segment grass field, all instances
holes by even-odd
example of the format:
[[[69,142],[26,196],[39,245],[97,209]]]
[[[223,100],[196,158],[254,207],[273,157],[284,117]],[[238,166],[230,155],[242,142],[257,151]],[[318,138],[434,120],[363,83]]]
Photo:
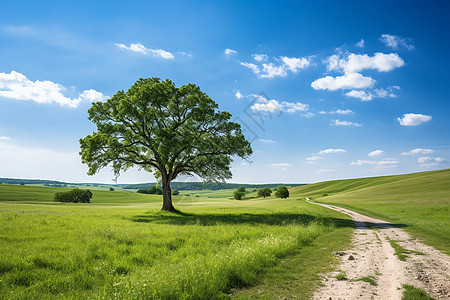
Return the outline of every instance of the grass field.
[[[273,198],[239,201],[230,199],[232,191],[203,191],[174,197],[174,205],[184,213],[178,214],[160,212],[161,196],[115,191],[93,190],[92,204],[53,203],[53,194],[64,188],[0,185],[0,299],[58,299],[115,298],[210,299],[227,298],[229,293],[238,298],[257,298],[256,289],[265,291],[265,295],[278,294],[295,295],[306,300],[318,282],[318,272],[325,272],[332,267],[333,258],[331,252],[344,249],[348,243],[354,224],[344,215],[292,198],[282,200]],[[295,262],[299,267],[285,263],[286,259]],[[287,284],[291,289],[281,288]]]
[[[402,175],[323,182],[291,189],[291,194],[295,197],[308,197],[318,202],[337,205],[348,208],[373,217],[404,225],[406,230],[426,243],[450,255],[450,169]]]

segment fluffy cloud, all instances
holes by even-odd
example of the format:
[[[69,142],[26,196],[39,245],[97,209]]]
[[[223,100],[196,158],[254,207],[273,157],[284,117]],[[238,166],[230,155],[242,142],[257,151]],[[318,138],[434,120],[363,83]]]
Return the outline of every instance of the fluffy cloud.
[[[364,165],[374,165],[376,169],[393,168],[397,168],[399,163],[398,161],[394,160],[384,160],[380,161],[364,160],[356,160],[358,161],[351,162],[351,165],[363,166]]]
[[[49,81],[31,81],[24,75],[13,70],[10,74],[4,73],[0,73],[0,97],[18,100],[31,100],[40,103],[57,103],[62,106],[77,107],[81,101],[101,101],[108,98],[101,93],[91,89],[83,91],[78,98],[70,98],[63,95],[63,93],[66,89],[60,84]]]
[[[260,73],[259,67],[256,64],[244,62],[240,62],[241,65],[250,69],[253,73],[258,74]]]
[[[311,83],[311,86],[316,90],[330,90],[332,91],[340,89],[353,89],[370,88],[374,85],[376,81],[370,77],[365,77],[358,73],[351,73],[341,76],[334,77],[330,76],[327,76],[316,80]]]
[[[238,51],[234,50],[228,48],[224,50],[224,53],[227,57],[234,54],[237,54],[237,52]]]
[[[364,39],[361,39],[357,44],[356,42],[356,46],[360,48],[363,48],[365,43]]]
[[[347,152],[347,150],[341,149],[336,149],[330,148],[328,149],[320,150],[318,153],[319,155],[324,154],[341,153],[343,153]]]
[[[359,72],[365,70],[376,70],[380,72],[386,72],[402,66],[405,64],[402,58],[395,53],[386,54],[382,53],[375,53],[373,57],[366,54],[358,54],[350,53],[343,57],[336,54],[329,57],[324,61],[327,65],[327,70],[330,71],[334,70],[341,71],[345,73],[354,73]]]
[[[379,89],[375,89],[371,92],[362,90],[353,90],[348,92],[344,94],[348,97],[358,98],[362,100],[363,101],[369,101],[374,100],[372,99],[376,97],[379,98],[394,98],[398,96],[393,93],[394,88],[395,89],[397,90],[401,88],[397,86],[393,86],[385,89],[381,88]]]
[[[441,163],[447,161],[443,158],[441,157],[419,157],[417,161],[420,165],[421,168],[427,168],[440,165]]]
[[[332,126],[354,126],[359,127],[363,125],[361,124],[348,121],[344,121],[337,119],[333,120],[332,121],[330,124]]]
[[[304,112],[309,110],[309,105],[299,102],[288,102],[284,101],[280,102],[274,99],[268,100],[263,97],[258,95],[257,98],[257,102],[251,108],[252,110],[257,111],[268,111],[266,112],[284,111],[289,113],[293,113],[297,111],[302,111]]]
[[[372,100],[374,96],[369,92],[361,90],[352,90],[344,94],[345,96],[349,97],[358,98],[362,100],[363,101],[370,101]]]
[[[244,96],[240,93],[239,89],[235,94],[236,98],[238,99],[242,99]]]
[[[268,63],[270,64],[263,64],[263,68],[259,76],[261,78],[273,78],[278,76],[281,77],[286,77],[287,75],[286,67],[282,65],[278,66],[276,66],[272,63]]]
[[[331,111],[330,114],[339,114],[343,115],[354,114],[354,112],[352,110],[348,109],[345,110],[339,109],[335,111]]]
[[[11,137],[5,136],[0,136],[0,140],[9,140],[10,138]]]
[[[255,60],[259,62],[266,61],[268,60],[268,56],[265,54],[254,54],[252,55],[254,59]]]
[[[285,77],[288,75],[288,71],[292,73],[297,73],[300,69],[304,69],[310,65],[310,58],[303,57],[301,58],[281,56],[279,59],[275,58],[275,62],[262,63],[261,67],[253,63],[245,62],[240,62],[241,65],[248,68],[255,74],[257,74],[259,78],[264,78]],[[253,54],[253,58],[258,62],[268,61],[268,56],[264,54]]]
[[[116,46],[122,49],[145,55],[151,55],[165,59],[172,59],[174,58],[173,54],[167,51],[160,49],[153,49],[147,48],[143,45],[140,43],[133,43],[129,45],[131,46],[127,46],[124,44],[116,44]]]
[[[416,148],[417,149],[409,150],[411,151],[401,153],[401,155],[408,155],[423,154],[427,154],[434,153],[434,150],[430,149]]]
[[[410,113],[406,113],[408,114],[405,114],[401,117],[397,118],[397,121],[403,126],[416,126],[427,122],[431,120],[433,116],[420,114]]]
[[[291,57],[293,58],[287,57],[281,57],[281,59],[285,67],[289,70],[294,73],[296,73],[300,70],[298,69],[303,69],[309,66],[310,65],[310,61],[306,58],[299,58]]]
[[[323,158],[319,156],[312,156],[310,157],[305,158],[306,162],[306,163],[311,164],[315,164],[316,162],[317,161]]]
[[[413,44],[412,43],[411,39],[401,38],[403,37],[387,34],[382,34],[381,38],[380,36],[380,41],[384,43],[387,46],[391,48],[396,49],[400,47],[403,47],[407,49],[407,50],[411,50],[415,48]]]
[[[371,152],[367,155],[370,157],[373,157],[380,156],[385,153],[383,150],[375,150]]]

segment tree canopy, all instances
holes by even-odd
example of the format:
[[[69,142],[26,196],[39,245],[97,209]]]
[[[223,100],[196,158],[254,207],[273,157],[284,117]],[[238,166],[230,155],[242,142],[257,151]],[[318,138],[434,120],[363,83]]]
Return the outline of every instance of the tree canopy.
[[[270,188],[266,187],[264,188],[258,189],[257,195],[260,197],[265,197],[263,198],[270,196],[272,194],[272,190]]]
[[[287,187],[285,186],[279,186],[276,191],[275,194],[276,197],[284,199],[282,198],[288,198],[289,196],[289,191]]]
[[[163,210],[174,210],[171,198],[170,182],[179,175],[191,175],[196,174],[204,180],[222,181],[231,178],[230,166],[233,155],[246,159],[252,154],[251,144],[245,138],[239,124],[230,121],[231,113],[218,110],[218,105],[196,85],[188,84],[177,88],[171,80],[161,81],[158,77],[138,80],[127,92],[119,91],[105,102],[95,102],[89,110],[89,119],[97,126],[97,131],[80,140],[82,162],[89,166],[88,174],[92,175],[110,164],[117,179],[122,171],[135,167],[151,172],[162,181],[163,195]]]

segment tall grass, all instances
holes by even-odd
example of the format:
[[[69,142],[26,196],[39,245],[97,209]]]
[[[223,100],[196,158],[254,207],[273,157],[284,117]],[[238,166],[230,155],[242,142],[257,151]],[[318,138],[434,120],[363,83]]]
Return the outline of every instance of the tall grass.
[[[222,207],[215,207],[219,201],[210,206],[210,200],[189,207],[185,203],[185,214],[162,213],[149,207],[159,207],[159,202],[141,203],[134,206],[117,206],[114,198],[108,207],[106,197],[96,206],[96,191],[94,191],[93,203],[60,205],[45,201],[44,197],[35,204],[22,204],[19,198],[12,202],[0,202],[0,299],[65,298],[128,298],[181,299],[207,299],[224,297],[230,289],[255,284],[268,267],[275,266],[280,258],[297,253],[323,233],[333,231],[336,226],[352,226],[348,220],[331,211],[294,200],[275,200],[259,202],[224,201]],[[26,195],[27,201],[31,201],[33,195]],[[115,198],[120,192],[113,192]]]

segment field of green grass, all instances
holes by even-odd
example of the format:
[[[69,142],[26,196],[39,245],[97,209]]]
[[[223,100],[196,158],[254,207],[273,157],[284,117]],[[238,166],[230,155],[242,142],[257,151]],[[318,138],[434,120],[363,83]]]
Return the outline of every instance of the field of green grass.
[[[426,243],[450,255],[450,169],[392,176],[331,181],[318,183],[291,189],[291,195],[295,197],[308,197],[318,202],[337,205],[348,208],[373,217],[404,225],[406,230]]]
[[[184,192],[174,198],[174,206],[183,213],[177,214],[160,212],[162,196],[116,191],[93,190],[92,204],[53,203],[53,194],[66,189],[48,187],[0,185],[0,299],[84,299],[93,298],[214,299],[232,297],[241,298],[257,298],[262,289],[266,295],[296,296],[301,299],[309,299],[311,291],[318,285],[318,273],[329,271],[334,261],[331,252],[346,249],[354,225],[345,215],[316,206],[294,197],[282,200],[272,197],[264,199],[251,197],[241,201],[230,199],[233,190]]]

